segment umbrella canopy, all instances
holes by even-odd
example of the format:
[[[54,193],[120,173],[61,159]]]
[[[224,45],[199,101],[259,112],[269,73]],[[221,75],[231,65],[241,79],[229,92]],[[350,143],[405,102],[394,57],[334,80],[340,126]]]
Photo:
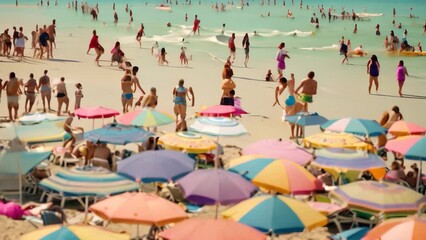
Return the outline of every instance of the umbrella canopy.
[[[317,227],[327,225],[327,218],[323,215],[315,210],[305,203],[294,199],[278,195],[262,195],[244,201],[224,211],[222,214],[225,218],[229,218],[255,228],[264,233],[282,234],[296,232],[301,232],[305,229],[311,230]]]
[[[209,117],[234,117],[237,113],[238,115],[243,114],[248,114],[244,110],[235,108],[234,106],[222,105],[217,105],[209,107],[208,107],[205,109],[204,109],[198,113],[200,116]]]
[[[158,139],[158,143],[164,145],[166,150],[167,149],[179,151],[184,151],[187,153],[205,153],[210,151],[216,149],[217,146],[215,142],[209,138],[203,137],[195,133],[187,132],[178,132],[176,133],[172,133],[166,134],[162,136]]]
[[[174,122],[174,121],[173,117],[165,113],[160,112],[152,108],[147,107],[141,110],[138,110],[126,113],[121,115],[117,117],[117,121],[122,124],[125,125],[130,125],[142,127],[153,127],[157,126],[166,125]]]
[[[424,136],[406,136],[391,140],[385,145],[386,149],[403,154],[405,158],[409,159],[426,161],[426,137]]]
[[[96,119],[103,118],[109,118],[114,116],[119,115],[119,112],[113,109],[106,108],[101,106],[97,107],[80,108],[75,110],[74,114],[80,118]]]
[[[231,220],[219,219],[212,219],[192,218],[181,222],[170,228],[160,233],[160,238],[167,240],[233,240],[237,239],[252,240],[266,240],[266,236],[257,230],[243,224]]]
[[[391,134],[398,137],[402,136],[411,135],[419,135],[423,134],[423,136],[426,132],[426,129],[423,127],[417,124],[409,122],[407,122],[403,120],[399,120],[392,124],[388,131]]]
[[[321,129],[334,132],[342,132],[351,133],[356,135],[367,136],[377,136],[381,135],[386,134],[386,129],[382,127],[379,123],[373,120],[364,119],[350,118],[343,118],[331,120],[321,125]]]
[[[302,148],[301,148],[292,141],[286,140],[281,141],[279,140],[268,139],[264,140],[261,140],[254,143],[245,147],[242,151],[244,155],[261,155],[272,158],[284,159],[292,161],[300,165],[305,165],[313,159],[312,155]]]
[[[293,115],[291,115],[285,116],[285,121],[301,126],[309,126],[320,125],[326,123],[328,120],[324,117],[315,112],[316,113],[300,112]]]
[[[51,152],[29,152],[25,150],[20,151],[10,150],[4,150],[0,152],[0,174],[5,175],[16,175],[20,174],[24,175],[28,173],[36,166],[46,159],[51,155]]]
[[[115,233],[104,229],[104,228],[87,225],[70,225],[66,226],[60,225],[51,225],[37,229],[22,236],[20,240],[77,240],[100,239],[117,240],[130,240],[130,235],[123,233]]]
[[[424,239],[426,235],[426,219],[419,217],[413,217],[409,218],[401,218],[386,220],[369,231],[362,239],[365,240],[375,240],[379,239],[384,240],[392,240],[396,239],[405,240]]]
[[[308,193],[322,189],[322,185],[320,181],[311,174],[311,173],[301,166],[291,161],[268,158],[257,155],[250,155],[238,158],[231,161],[228,170],[240,174],[247,179],[251,180],[256,186],[264,188],[268,190],[274,191],[286,194],[292,193],[295,194]]]
[[[369,144],[357,137],[352,134],[344,133],[327,132],[323,132],[304,138],[303,143],[305,147],[320,148],[342,148],[359,150],[363,150],[365,151],[373,149],[373,146]]]
[[[126,126],[118,124],[109,124],[105,126],[85,133],[84,134],[84,139],[96,143],[114,144],[119,145],[124,145],[128,143],[139,142],[145,142],[149,137],[155,135],[152,133],[147,131],[142,128],[135,127],[131,126]]]
[[[243,200],[251,197],[256,190],[256,187],[238,174],[219,169],[205,169],[203,170],[196,170],[178,181],[178,183],[182,189],[185,197],[189,201],[197,204],[210,205],[218,204],[227,205],[239,202]]]
[[[192,131],[209,135],[214,136],[239,136],[244,135],[248,133],[244,126],[238,123],[238,121],[232,118],[224,118],[204,117],[200,117],[202,118],[197,118],[195,122],[189,127],[189,130]]]
[[[63,141],[67,134],[63,127],[65,122],[61,121],[44,121],[40,123],[33,125],[19,125],[15,126],[12,124],[3,124],[4,128],[0,128],[0,140],[11,140],[18,137],[21,142],[31,143],[38,142],[42,142]]]
[[[64,116],[58,116],[55,114],[47,113],[35,112],[37,113],[33,113],[27,114],[19,118],[19,122],[24,125],[30,125],[39,123],[45,121],[56,121],[61,120],[63,121],[67,118]]]
[[[397,184],[388,182],[364,181],[360,181],[356,182],[353,182],[339,187],[330,192],[329,196],[334,199],[345,204],[353,208],[358,208],[373,212],[392,213],[412,213],[417,212],[418,206],[422,203],[426,202],[426,197],[423,195],[413,190]]]
[[[191,172],[195,167],[195,161],[182,152],[167,150],[160,150],[156,151],[146,151],[129,157],[123,160],[118,162],[117,173],[121,174],[130,178],[147,183],[152,182],[167,182],[171,180],[175,180]]]
[[[156,195],[140,192],[134,192],[130,193],[129,192],[111,197],[91,205],[90,210],[103,219],[115,223],[142,224],[161,226],[186,219],[188,217],[183,209],[176,204]]]
[[[366,227],[359,227],[351,229],[350,229],[334,235],[330,237],[334,240],[359,240],[364,236],[365,236],[370,229]]]

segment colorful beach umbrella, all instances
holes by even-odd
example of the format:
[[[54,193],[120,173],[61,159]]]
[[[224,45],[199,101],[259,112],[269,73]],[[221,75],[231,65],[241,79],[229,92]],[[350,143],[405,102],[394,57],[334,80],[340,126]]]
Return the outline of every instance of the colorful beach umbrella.
[[[416,160],[426,161],[426,137],[424,136],[405,136],[392,140],[388,141],[385,147],[389,150],[403,154],[405,158],[409,159]]]
[[[300,147],[292,141],[286,140],[281,140],[268,139],[264,140],[260,140],[243,148],[243,155],[261,155],[272,158],[284,159],[292,161],[300,165],[305,165],[311,161],[313,157],[309,152]]]
[[[237,203],[251,197],[257,189],[254,185],[236,173],[229,172],[221,169],[205,169],[201,170],[197,170],[187,175],[178,181],[179,186],[182,188],[185,198],[189,201],[193,203],[205,205],[213,205],[217,204],[226,205]]]
[[[139,142],[145,142],[149,137],[155,135],[152,133],[147,131],[142,128],[131,126],[126,126],[114,123],[113,124],[109,124],[101,128],[90,131],[84,133],[84,139],[96,143],[100,143],[120,145],[124,145],[128,143]]]
[[[231,160],[228,170],[240,174],[245,178],[252,181],[257,186],[272,191],[279,192],[285,194],[301,194],[310,193],[314,191],[322,189],[322,185],[320,181],[311,174],[311,173],[301,166],[291,161],[264,157],[259,155],[250,155]]]
[[[57,116],[57,114],[47,113],[35,112],[37,113],[32,113],[26,114],[23,116],[19,118],[19,122],[24,125],[30,125],[40,123],[44,121],[56,121],[60,120],[63,121],[67,118],[64,116]]]
[[[251,240],[266,240],[266,236],[257,230],[243,224],[231,220],[219,219],[192,218],[176,224],[176,225],[160,233],[160,238],[167,240],[234,240],[238,239]]]
[[[204,109],[198,113],[200,116],[209,117],[235,117],[236,115],[247,114],[244,110],[235,108],[234,106],[222,105],[217,105],[209,107],[208,107],[205,109]]]
[[[304,138],[303,143],[305,147],[314,148],[340,148],[369,151],[373,149],[372,145],[367,143],[361,139],[357,137],[352,134],[346,133],[324,132],[316,134],[311,136]]]
[[[147,107],[141,110],[137,110],[123,114],[117,117],[117,121],[121,124],[126,125],[130,125],[142,127],[153,127],[157,126],[166,125],[174,122],[173,117],[165,113],[163,113],[152,108]]]
[[[5,175],[25,175],[31,171],[35,167],[41,163],[44,160],[48,159],[51,154],[51,151],[43,152],[31,152],[24,150],[20,151],[10,150],[4,150],[0,152],[0,174]]]
[[[185,175],[194,170],[195,166],[195,161],[189,157],[185,153],[169,150],[161,150],[155,151],[145,151],[131,156],[123,160],[118,162],[117,173],[138,181],[141,181],[145,183],[154,182],[166,182],[177,179]]]
[[[99,239],[118,240],[130,240],[130,236],[125,233],[115,233],[111,231],[105,230],[104,228],[87,225],[70,225],[66,226],[60,225],[49,225],[35,230],[24,235],[19,239],[22,240],[79,240]]]
[[[201,136],[199,134],[188,132],[179,132],[175,133],[171,133],[163,135],[158,139],[158,143],[164,146],[166,149],[179,151],[183,151],[187,153],[205,153],[216,149],[217,145],[214,141],[209,138]]]
[[[295,232],[301,232],[306,229],[311,230],[317,227],[323,226],[327,224],[327,218],[323,215],[315,210],[305,203],[291,198],[278,195],[262,195],[244,201],[222,212],[223,217],[237,221],[257,229],[262,232],[272,234],[283,234]]]
[[[396,240],[394,239],[403,240],[417,240],[424,239],[426,235],[426,218],[416,216],[416,217],[392,219],[386,220],[375,227],[366,234],[361,240]]]
[[[403,120],[399,120],[399,121],[394,122],[391,126],[388,131],[388,133],[398,137],[402,136],[411,135],[423,135],[426,133],[426,129],[423,127],[417,124],[409,122]]]
[[[63,127],[64,127],[64,121],[42,121],[41,123],[33,125],[13,125],[16,123],[10,124],[3,124],[3,127],[0,128],[0,140],[12,140],[17,137],[21,142],[30,143],[38,143],[47,142],[62,141],[66,138],[67,134]]]
[[[357,181],[359,182],[354,182],[340,186],[329,193],[330,198],[334,199],[339,202],[351,208],[354,208],[366,210],[370,212],[378,212],[386,214],[395,213],[404,213],[411,214],[416,212],[420,204],[426,202],[426,197],[423,195],[413,190],[397,184],[389,182],[363,181]]]
[[[351,118],[343,118],[339,119],[330,120],[325,123],[321,125],[321,129],[323,130],[335,132],[342,132],[351,133],[357,135],[372,137],[381,135],[386,134],[386,129],[381,126],[377,121],[365,119]]]
[[[190,131],[201,133],[213,136],[239,136],[244,135],[248,133],[244,126],[239,123],[236,119],[230,118],[225,118],[205,117],[201,117],[196,119],[196,120],[189,128]]]
[[[337,234],[331,236],[331,239],[336,240],[359,240],[364,236],[365,236],[370,229],[366,227],[358,227],[356,228],[350,229]]]
[[[96,119],[105,118],[109,118],[114,116],[119,115],[119,112],[113,109],[107,108],[100,106],[96,107],[92,107],[80,108],[75,110],[74,114],[80,118]]]
[[[287,121],[294,124],[305,127],[306,126],[310,126],[319,125],[323,124],[328,121],[326,118],[322,116],[315,112],[313,113],[304,112],[300,112],[293,115],[291,115],[285,116],[285,121]]]

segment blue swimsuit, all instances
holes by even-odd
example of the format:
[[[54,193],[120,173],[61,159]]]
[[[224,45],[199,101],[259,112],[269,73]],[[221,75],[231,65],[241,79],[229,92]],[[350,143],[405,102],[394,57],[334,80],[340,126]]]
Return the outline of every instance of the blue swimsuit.
[[[176,94],[174,98],[174,100],[175,104],[180,105],[186,105],[186,100],[185,96],[177,96],[178,93],[185,93],[187,88],[178,86],[177,88],[176,86]]]

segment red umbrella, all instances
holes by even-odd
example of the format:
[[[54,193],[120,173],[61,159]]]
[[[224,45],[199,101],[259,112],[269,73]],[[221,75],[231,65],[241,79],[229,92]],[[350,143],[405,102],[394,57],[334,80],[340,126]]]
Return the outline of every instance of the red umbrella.
[[[82,108],[75,110],[74,114],[80,118],[96,119],[103,118],[101,119],[113,117],[114,116],[119,115],[119,112],[113,109],[106,108],[101,106],[98,107]],[[94,119],[93,121],[92,128],[94,128]]]
[[[232,117],[237,115],[246,114],[248,113],[244,111],[244,110],[236,108],[237,107],[226,105],[216,105],[207,108],[199,112],[200,117],[201,116],[216,117]]]

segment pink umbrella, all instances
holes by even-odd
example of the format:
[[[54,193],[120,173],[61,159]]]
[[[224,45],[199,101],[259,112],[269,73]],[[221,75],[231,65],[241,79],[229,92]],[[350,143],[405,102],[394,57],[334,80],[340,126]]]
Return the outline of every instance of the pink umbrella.
[[[94,127],[94,119],[105,118],[109,118],[114,116],[119,115],[119,112],[113,109],[106,108],[101,106],[98,107],[82,108],[75,110],[74,114],[80,118],[84,118],[93,119],[92,130]]]
[[[407,122],[403,120],[399,120],[392,124],[388,131],[388,133],[389,133],[395,136],[415,135],[419,135],[424,134],[426,133],[426,129],[423,127],[417,124],[411,122]]]
[[[216,105],[207,108],[199,112],[200,117],[201,116],[216,117],[232,117],[237,115],[246,114],[248,113],[241,109],[237,109],[237,108],[233,106],[223,105]]]
[[[243,148],[243,155],[261,155],[272,158],[283,159],[289,160],[296,163],[300,165],[305,165],[313,159],[312,155],[291,141],[286,140],[282,141],[278,140],[267,139],[265,140],[261,140]]]

